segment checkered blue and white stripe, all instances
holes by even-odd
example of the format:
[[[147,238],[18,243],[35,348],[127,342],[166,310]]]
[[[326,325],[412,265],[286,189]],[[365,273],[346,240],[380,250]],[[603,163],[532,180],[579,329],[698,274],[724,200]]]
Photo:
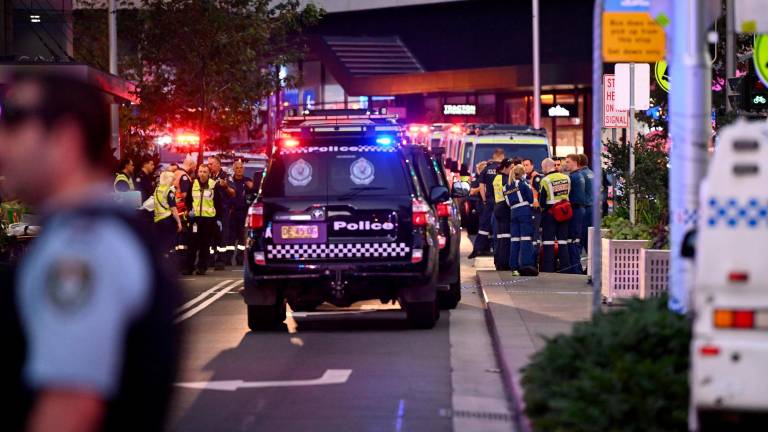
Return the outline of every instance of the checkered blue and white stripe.
[[[768,220],[768,202],[762,199],[752,198],[745,200],[738,200],[735,198],[719,199],[712,197],[707,202],[706,223],[711,227],[716,227],[721,225],[727,228],[736,228],[742,225],[749,229],[766,228]]]
[[[406,257],[410,252],[410,248],[404,243],[336,243],[332,244],[285,244],[267,245],[267,259],[290,260],[329,259],[338,258],[379,258]]]

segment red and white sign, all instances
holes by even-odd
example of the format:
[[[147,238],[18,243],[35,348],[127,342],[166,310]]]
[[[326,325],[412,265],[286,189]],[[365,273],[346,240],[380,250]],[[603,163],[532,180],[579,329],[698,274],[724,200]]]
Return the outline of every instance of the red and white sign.
[[[616,82],[613,74],[605,74],[603,77],[603,128],[629,128],[628,110],[617,110],[615,106],[616,98]]]

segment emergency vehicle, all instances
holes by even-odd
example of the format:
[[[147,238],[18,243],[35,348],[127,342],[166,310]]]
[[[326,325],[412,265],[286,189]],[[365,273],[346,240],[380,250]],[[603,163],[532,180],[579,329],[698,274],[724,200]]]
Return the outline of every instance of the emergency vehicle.
[[[417,328],[432,328],[438,318],[437,287],[439,272],[439,218],[434,205],[450,200],[452,192],[443,184],[424,190],[411,163],[401,148],[403,137],[395,116],[375,115],[334,114],[327,110],[322,114],[286,118],[278,142],[272,155],[257,198],[249,209],[247,251],[243,297],[247,305],[248,325],[253,331],[275,329],[285,319],[286,301],[295,310],[312,310],[324,302],[343,307],[362,300],[377,299],[384,303],[396,301],[402,306],[411,325]]]
[[[711,423],[712,418],[722,418],[725,412],[730,419],[748,420],[759,414],[765,419],[768,411],[768,292],[765,285],[768,275],[765,250],[768,244],[768,191],[764,186],[768,181],[764,162],[768,156],[768,122],[750,123],[742,121],[722,130],[705,180],[700,191],[700,206],[697,232],[687,235],[683,256],[695,256],[695,279],[692,300],[695,319],[693,328],[691,385],[693,405],[704,428]],[[764,421],[758,429],[766,430]]]
[[[475,168],[478,163],[490,160],[495,149],[503,149],[506,158],[532,159],[537,170],[541,168],[541,162],[546,158],[551,157],[551,150],[545,129],[536,129],[530,126],[520,126],[505,124],[467,124],[460,133],[453,134],[449,140],[449,147],[447,152],[457,158],[460,171],[477,175]],[[478,224],[477,200],[465,199],[460,203],[462,226],[475,228]]]

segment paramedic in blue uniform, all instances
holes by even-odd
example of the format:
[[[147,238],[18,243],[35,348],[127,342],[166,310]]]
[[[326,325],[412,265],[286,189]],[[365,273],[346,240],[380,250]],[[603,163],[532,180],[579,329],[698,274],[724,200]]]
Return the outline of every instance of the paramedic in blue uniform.
[[[505,187],[505,198],[511,210],[510,269],[514,272],[518,272],[522,275],[527,276],[537,275],[538,271],[535,266],[532,241],[533,237],[532,204],[534,199],[532,191],[525,178],[525,169],[523,165],[517,165],[512,168],[513,181]]]
[[[485,169],[479,173],[479,187],[480,203],[479,228],[478,233],[473,242],[473,252],[467,257],[471,259],[481,255],[489,255],[491,248],[491,237],[493,230],[493,217],[494,205],[492,193],[493,193],[493,181],[497,173],[496,171],[499,164],[504,158],[504,151],[501,149],[496,149],[492,156],[492,160],[487,163]]]
[[[571,154],[566,157],[565,162],[571,183],[569,198],[573,211],[573,217],[569,220],[568,235],[568,246],[571,266],[570,273],[577,274],[583,274],[583,269],[581,263],[581,248],[582,225],[584,221],[585,213],[587,202],[585,178],[579,166],[579,155],[575,154]]]
[[[587,238],[588,228],[593,226],[593,192],[594,174],[588,165],[588,157],[584,154],[579,154],[579,172],[584,176],[586,199],[584,219],[582,223],[581,246],[586,252],[590,246]]]
[[[508,159],[504,159],[499,163],[493,183],[493,193],[492,198],[494,202],[494,209],[493,216],[496,223],[496,241],[494,247],[494,264],[497,271],[504,271],[509,270],[510,237],[510,230],[511,216],[510,209],[504,197],[504,187],[509,183],[509,176],[512,166],[512,161]]]
[[[245,231],[244,227],[249,205],[246,198],[250,194],[254,193],[254,185],[253,181],[244,175],[244,163],[240,160],[236,160],[233,165],[233,175],[229,182],[229,187],[235,191],[234,195],[227,199],[227,205],[223,207],[227,215],[227,221],[225,225],[227,228],[225,240],[227,250],[225,260],[226,265],[232,264],[232,256],[234,253],[236,264],[240,267],[243,263],[243,254],[245,250]]]
[[[561,272],[570,272],[570,256],[568,248],[568,221],[562,222],[557,221],[552,213],[553,207],[557,204],[568,200],[570,189],[570,180],[568,176],[558,171],[555,167],[555,161],[549,158],[542,160],[542,169],[545,174],[542,178],[539,198],[542,209],[542,245],[543,253],[540,267],[542,272],[553,272],[557,269]],[[558,257],[559,265],[557,267],[554,250],[556,240],[558,244]]]
[[[102,94],[95,88],[68,77],[28,72],[14,76],[7,90],[0,119],[0,164],[8,192],[41,212],[44,229],[23,258],[15,278],[14,289],[2,290],[1,295],[14,294],[21,337],[25,347],[17,381],[0,387],[12,396],[13,410],[4,411],[3,430],[60,431],[130,430],[162,431],[175,374],[177,356],[176,327],[172,323],[175,285],[150,237],[151,227],[146,227],[133,209],[124,208],[113,200],[114,179],[109,170],[111,163],[109,108]],[[5,351],[2,356],[18,355]]]
[[[539,200],[539,196],[540,184],[542,176],[535,169],[534,161],[530,159],[523,160],[523,165],[525,169],[525,179],[533,194],[533,199],[531,207],[532,213],[533,237],[532,235],[533,255],[533,261],[535,266],[538,261],[541,242],[541,234],[540,230],[541,226],[541,208]]]

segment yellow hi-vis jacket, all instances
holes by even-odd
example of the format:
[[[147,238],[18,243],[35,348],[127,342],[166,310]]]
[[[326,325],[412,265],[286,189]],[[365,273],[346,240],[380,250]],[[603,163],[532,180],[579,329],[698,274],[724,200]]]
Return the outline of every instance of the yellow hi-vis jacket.
[[[207,185],[207,189],[202,189],[200,184],[199,179],[195,179],[193,184],[192,191],[193,208],[195,216],[200,217],[216,217],[216,211],[214,203],[215,185],[215,181],[212,179],[208,179]]]

